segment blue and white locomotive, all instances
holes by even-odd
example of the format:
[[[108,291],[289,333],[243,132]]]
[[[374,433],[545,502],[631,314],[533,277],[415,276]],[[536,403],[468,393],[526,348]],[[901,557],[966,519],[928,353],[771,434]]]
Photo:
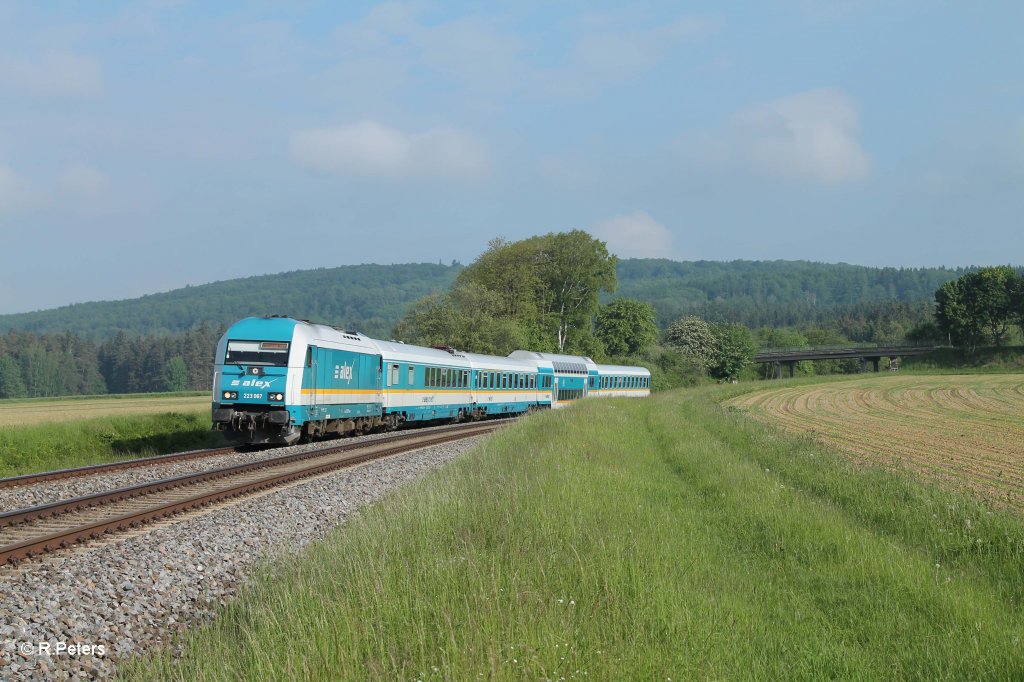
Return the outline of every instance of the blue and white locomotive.
[[[650,391],[650,372],[644,368],[597,365],[587,357],[516,351],[506,357],[464,353],[451,348],[431,348],[377,340],[330,326],[280,317],[250,317],[233,324],[221,339],[216,350],[212,412],[213,426],[234,440],[249,444],[288,444],[332,434],[359,434],[374,430],[393,430],[408,424],[476,420],[492,416],[522,414],[538,409],[563,407],[587,396],[647,396]]]

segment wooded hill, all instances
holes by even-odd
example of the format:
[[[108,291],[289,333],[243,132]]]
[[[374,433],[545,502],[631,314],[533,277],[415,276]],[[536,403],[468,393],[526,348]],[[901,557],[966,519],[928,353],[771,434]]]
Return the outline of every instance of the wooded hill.
[[[279,314],[338,325],[380,338],[388,338],[409,304],[431,293],[446,291],[462,269],[462,265],[407,264],[399,265],[361,265],[299,271],[224,281],[126,300],[77,304],[38,312],[0,315],[0,333],[16,330],[47,334],[69,332],[97,343],[124,332],[130,336],[175,335],[198,327],[203,321],[213,327],[225,326],[248,315]],[[694,314],[713,322],[736,322],[752,328],[763,326],[825,325],[840,318],[877,317],[879,308],[894,308],[893,316],[928,316],[934,293],[940,285],[965,273],[963,269],[931,268],[882,268],[794,261],[677,262],[663,259],[631,259],[618,262],[618,288],[614,295],[651,302],[662,328],[685,314]]]

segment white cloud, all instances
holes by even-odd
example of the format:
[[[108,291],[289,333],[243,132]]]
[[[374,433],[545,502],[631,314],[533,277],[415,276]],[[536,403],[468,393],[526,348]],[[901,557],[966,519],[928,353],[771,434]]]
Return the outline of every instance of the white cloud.
[[[83,164],[74,164],[64,168],[58,176],[58,183],[61,188],[70,193],[83,198],[91,198],[103,194],[109,187],[109,180],[106,175],[94,167]]]
[[[97,94],[102,88],[102,71],[98,61],[93,57],[62,51],[49,51],[34,59],[15,57],[0,57],[0,87],[12,87],[34,95],[51,96],[87,96]]]
[[[688,151],[715,165],[730,167],[735,166],[766,176],[833,185],[865,179],[870,173],[870,159],[858,141],[859,117],[853,101],[841,90],[819,89],[787,96],[738,112],[725,128],[685,144]]]
[[[676,255],[673,243],[673,234],[665,227],[657,222],[645,211],[637,210],[631,214],[614,216],[594,225],[590,231],[594,236],[606,242],[610,252],[624,258],[672,258]]]
[[[301,130],[292,134],[290,142],[290,155],[294,162],[310,168],[354,176],[390,179],[421,177],[434,177],[475,178],[488,172],[490,165],[485,147],[475,136],[448,128],[437,128],[420,133],[408,133],[367,119],[353,124],[331,128]]]

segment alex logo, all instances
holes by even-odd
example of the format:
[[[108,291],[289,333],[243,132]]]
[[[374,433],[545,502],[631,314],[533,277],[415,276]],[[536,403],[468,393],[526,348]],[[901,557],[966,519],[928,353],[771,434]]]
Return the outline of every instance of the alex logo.
[[[257,388],[268,388],[273,384],[272,380],[252,379],[248,379],[241,381],[236,379],[230,382],[230,386],[239,386]]]
[[[353,374],[353,365],[336,365],[334,369],[334,379],[339,380],[344,380],[347,382],[351,382]]]

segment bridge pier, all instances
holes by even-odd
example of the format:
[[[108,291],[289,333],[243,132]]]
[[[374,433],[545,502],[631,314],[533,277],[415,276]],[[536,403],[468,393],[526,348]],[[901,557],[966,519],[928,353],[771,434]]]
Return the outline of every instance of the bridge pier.
[[[877,373],[880,371],[880,357],[861,357],[861,372],[867,372],[867,363],[870,359],[873,365],[873,371]]]
[[[795,368],[797,361],[775,361],[773,364],[773,370],[774,378],[779,379],[783,379],[783,364],[788,368],[789,377],[791,378],[795,377]]]

